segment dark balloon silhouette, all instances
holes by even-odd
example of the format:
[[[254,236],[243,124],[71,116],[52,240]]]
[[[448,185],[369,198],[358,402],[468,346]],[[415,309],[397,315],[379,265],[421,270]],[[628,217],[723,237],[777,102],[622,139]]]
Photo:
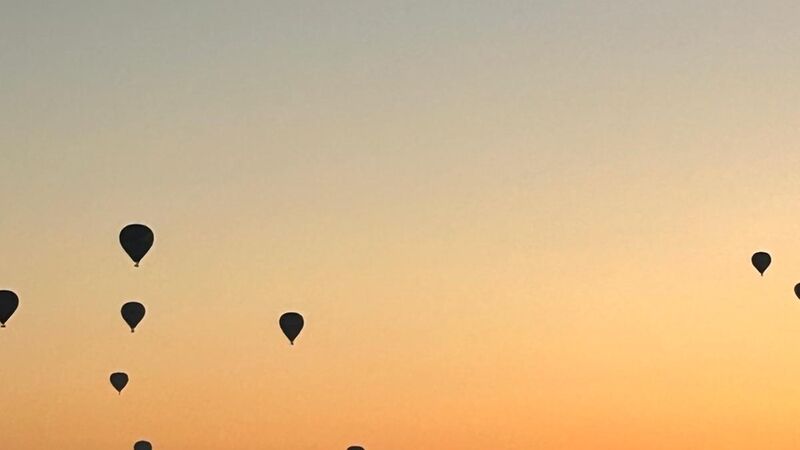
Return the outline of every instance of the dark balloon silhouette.
[[[768,253],[764,252],[757,252],[751,256],[751,261],[753,265],[758,271],[762,276],[767,269],[771,263],[771,257]]]
[[[138,267],[141,260],[148,252],[154,243],[154,235],[151,229],[145,225],[137,224],[131,224],[126,226],[121,230],[119,238],[120,243],[125,251],[135,263],[135,267]]]
[[[18,308],[19,302],[18,296],[14,292],[6,290],[0,290],[0,328],[6,328],[6,323]]]
[[[794,287],[794,291],[797,297],[800,299],[800,283],[799,283]]]
[[[129,379],[127,374],[119,372],[115,373],[111,373],[110,380],[112,386],[118,391],[119,395],[128,383]]]
[[[295,340],[302,330],[304,326],[304,319],[299,313],[293,312],[287,312],[280,317],[279,322],[280,327],[293,346]]]
[[[145,307],[141,303],[135,302],[128,302],[123,305],[121,309],[121,313],[123,318],[130,328],[132,333],[133,333],[136,327],[141,321],[145,315]]]
[[[152,446],[149,442],[145,441],[139,441],[134,444],[134,450],[152,450]]]
[[[364,448],[360,446],[351,446],[346,450],[364,450]]]

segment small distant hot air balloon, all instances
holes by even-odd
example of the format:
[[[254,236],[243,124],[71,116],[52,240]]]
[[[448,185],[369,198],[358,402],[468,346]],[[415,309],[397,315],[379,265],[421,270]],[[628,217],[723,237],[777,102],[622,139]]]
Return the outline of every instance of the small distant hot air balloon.
[[[279,322],[280,327],[293,346],[295,340],[302,330],[304,326],[304,319],[299,313],[293,312],[287,312],[280,317]]]
[[[154,234],[150,228],[144,225],[138,224],[131,224],[124,227],[121,231],[119,237],[120,243],[125,251],[135,263],[135,267],[138,267],[141,260],[148,252],[154,243]]]
[[[141,321],[145,315],[145,307],[141,303],[135,302],[128,302],[123,305],[121,309],[121,314],[123,318],[130,328],[132,333],[133,333],[136,327]]]
[[[0,328],[6,328],[6,323],[18,308],[19,302],[18,296],[14,292],[7,290],[0,290]]]
[[[771,257],[768,253],[764,252],[757,252],[752,255],[751,260],[752,264],[758,271],[762,276],[767,269],[771,263]]]
[[[794,290],[795,293],[798,298],[800,299],[800,283],[799,283],[795,285]]]
[[[110,374],[110,381],[112,386],[118,391],[119,395],[128,383],[129,379],[127,374],[119,372]]]
[[[364,450],[364,447],[358,446],[351,446],[346,450]]]
[[[152,450],[152,445],[147,441],[139,441],[134,444],[134,450]]]

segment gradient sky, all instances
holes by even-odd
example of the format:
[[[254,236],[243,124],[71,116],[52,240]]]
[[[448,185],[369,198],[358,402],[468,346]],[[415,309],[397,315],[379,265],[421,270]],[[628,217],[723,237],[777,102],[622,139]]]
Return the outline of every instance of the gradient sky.
[[[797,449],[800,441],[800,304],[791,289],[800,279],[800,177],[800,3],[793,1],[425,1],[398,2],[54,2],[6,1],[0,15],[0,288],[16,290],[22,305],[0,335],[0,447],[6,450],[130,449],[134,441],[147,437],[157,450],[343,449],[358,442],[369,450],[692,449]],[[118,246],[118,229],[130,222],[145,222],[156,231],[156,245],[137,270]],[[307,327],[293,348],[280,333],[276,318],[290,309],[305,314]],[[134,336],[125,328],[118,308],[134,298],[148,305],[148,314]],[[773,253],[773,266],[762,279],[748,261],[761,248]],[[132,380],[120,398],[108,383],[109,373],[126,370]]]

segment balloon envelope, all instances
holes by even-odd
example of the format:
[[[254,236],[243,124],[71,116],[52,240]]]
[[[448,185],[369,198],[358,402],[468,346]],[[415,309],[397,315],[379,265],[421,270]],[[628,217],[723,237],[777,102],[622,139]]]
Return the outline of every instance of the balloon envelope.
[[[364,450],[364,448],[360,446],[351,446],[346,450]]]
[[[280,317],[279,322],[280,327],[293,346],[294,341],[303,329],[304,325],[304,319],[299,313],[293,312],[287,312]]]
[[[145,256],[152,246],[154,242],[154,235],[151,229],[145,225],[137,224],[131,224],[126,226],[121,230],[119,238],[120,243],[125,251],[134,262],[137,268],[140,261]]]
[[[0,290],[0,327],[4,328],[6,323],[14,313],[19,305],[19,301],[18,297],[14,292],[6,290]]]
[[[794,287],[794,291],[797,297],[800,298],[800,283],[799,283]]]
[[[767,269],[771,263],[771,257],[768,253],[764,252],[757,252],[751,256],[751,261],[753,265],[758,271],[762,276]]]
[[[128,302],[123,305],[121,309],[121,314],[123,318],[130,328],[132,333],[145,315],[145,307],[141,303],[135,302]]]
[[[124,373],[119,372],[115,373],[112,373],[110,377],[110,381],[112,385],[120,394],[127,384],[129,380],[128,375]]]
[[[152,450],[152,446],[149,442],[145,441],[139,441],[134,444],[134,450]]]

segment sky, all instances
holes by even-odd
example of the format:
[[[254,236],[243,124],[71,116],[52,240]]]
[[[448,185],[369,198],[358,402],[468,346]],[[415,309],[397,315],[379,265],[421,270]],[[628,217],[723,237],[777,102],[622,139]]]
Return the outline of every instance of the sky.
[[[472,1],[42,2],[4,1],[0,23],[0,288],[17,292],[21,305],[0,335],[0,446],[5,450],[128,449],[145,438],[158,450],[344,449],[357,443],[369,450],[676,449],[680,448],[793,449],[800,445],[800,304],[792,289],[800,279],[800,244],[797,240],[800,152],[800,4],[795,1]],[[120,247],[117,234],[125,224],[140,222],[155,230],[155,246],[136,269]],[[281,334],[277,318],[286,310],[303,313],[307,325],[293,347]],[[148,314],[132,336],[119,315],[120,305],[132,299],[146,304]],[[771,251],[774,262],[762,279],[750,264],[751,253]],[[107,382],[110,372],[126,371],[132,379],[120,397]]]

